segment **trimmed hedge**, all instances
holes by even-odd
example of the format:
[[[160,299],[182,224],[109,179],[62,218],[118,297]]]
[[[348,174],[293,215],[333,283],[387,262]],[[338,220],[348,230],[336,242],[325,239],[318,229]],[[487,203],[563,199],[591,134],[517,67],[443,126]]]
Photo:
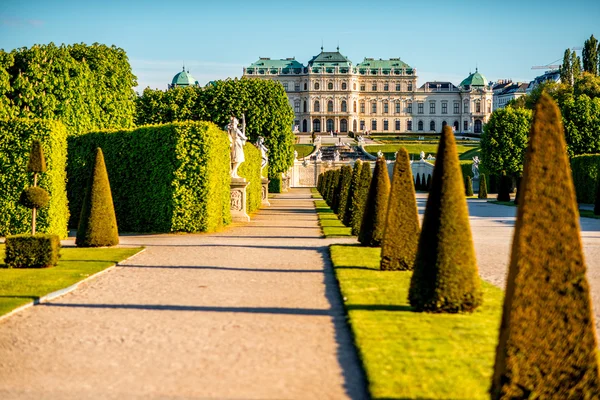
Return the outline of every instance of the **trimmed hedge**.
[[[269,193],[282,193],[283,191],[283,184],[281,174],[278,175],[280,176],[268,178],[270,179],[268,186]]]
[[[480,174],[480,184],[478,192],[478,198],[481,199],[487,199],[488,195],[487,190],[487,184],[486,175],[484,174]]]
[[[19,199],[19,204],[30,209],[36,208],[37,209],[43,208],[47,206],[50,199],[48,192],[44,189],[40,187],[35,187],[33,186],[23,190]]]
[[[25,234],[10,236],[6,237],[5,254],[5,262],[8,268],[43,268],[53,266],[58,263],[60,247],[60,240],[57,235],[49,234],[37,234],[35,235]]]
[[[470,176],[468,176],[466,177],[465,188],[465,195],[468,196],[472,196],[474,195],[473,190],[472,180]]]
[[[353,218],[354,206],[353,200],[355,196],[355,193],[358,188],[361,170],[363,164],[361,160],[357,160],[354,165],[348,194],[345,209],[343,215],[341,219],[344,225],[351,228]]]
[[[38,231],[50,234],[55,234],[62,238],[67,238],[67,223],[69,215],[66,186],[67,133],[65,126],[61,122],[35,119],[13,119],[0,121],[0,236],[5,236],[30,232],[32,214],[30,210],[20,205],[19,201],[22,191],[33,184],[33,173],[26,172],[33,140],[40,140],[44,152],[47,170],[39,178],[38,185],[49,192],[50,199],[47,207],[38,210],[36,226]]]
[[[570,162],[574,186],[575,186],[576,194],[578,203],[595,203],[596,199],[596,194],[598,190],[598,182],[600,178],[600,154],[586,154],[573,157]]]
[[[344,165],[341,169],[340,190],[336,207],[334,211],[338,216],[339,220],[343,220],[349,193],[352,176],[352,168],[348,165]]]
[[[251,213],[259,209],[262,203],[262,190],[261,163],[262,159],[260,151],[256,146],[248,142],[244,146],[244,151],[245,161],[240,166],[238,170],[238,175],[251,183],[246,188],[247,196],[247,213]]]
[[[364,246],[376,247],[382,244],[386,222],[389,194],[390,196],[390,181],[386,162],[384,158],[378,158],[376,164],[372,180],[371,181],[363,215],[363,219],[359,233],[358,240]]]
[[[203,232],[212,231],[230,222],[230,161],[229,140],[226,133],[210,122],[180,122],[171,124],[147,126],[129,130],[94,132],[69,138],[68,191],[72,217],[70,222],[71,226],[77,226],[83,199],[81,189],[86,184],[94,152],[97,147],[102,147],[110,181],[117,220],[120,230],[124,232]]]
[[[370,163],[364,162],[360,169],[360,174],[356,188],[353,194],[352,203],[352,220],[351,222],[352,234],[357,236],[360,231],[363,219],[363,215],[372,177],[372,175]]]

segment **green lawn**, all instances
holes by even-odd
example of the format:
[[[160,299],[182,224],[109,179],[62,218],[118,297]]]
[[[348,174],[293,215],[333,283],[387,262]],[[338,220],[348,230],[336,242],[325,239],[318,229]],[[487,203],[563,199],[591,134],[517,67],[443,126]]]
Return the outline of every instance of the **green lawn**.
[[[3,315],[20,306],[30,302],[50,293],[70,286],[139,252],[142,248],[63,248],[60,252],[61,256],[58,265],[50,268],[36,269],[7,269],[4,264],[4,246],[3,243],[0,247],[0,315]]]
[[[301,158],[306,156],[312,152],[314,148],[315,147],[311,144],[295,144],[294,147],[295,151],[299,152],[298,153],[298,158]]]
[[[411,272],[379,271],[380,248],[368,248],[357,245],[331,245],[331,256],[357,347],[365,369],[372,399],[489,399],[488,389],[490,385],[500,322],[503,291],[482,281],[484,293],[484,304],[472,314],[438,314],[413,312],[407,300]]]
[[[420,156],[420,152],[423,151],[426,157],[430,154],[435,157],[438,145],[437,143],[413,143],[403,144],[397,143],[399,144],[369,145],[365,146],[365,150],[374,155],[380,150],[384,153],[386,159],[393,159],[396,151],[402,147],[406,148],[413,160],[418,160]],[[472,151],[479,149],[479,143],[474,143],[472,144],[457,144],[457,148],[459,155],[459,157],[467,152],[473,155],[468,158],[470,160],[474,155],[478,155],[478,153]]]
[[[353,236],[351,233],[351,228],[345,226],[338,218],[322,198],[320,194],[316,188],[311,188],[312,198],[316,199],[315,201],[315,205],[318,216],[319,223],[325,237],[349,237]]]

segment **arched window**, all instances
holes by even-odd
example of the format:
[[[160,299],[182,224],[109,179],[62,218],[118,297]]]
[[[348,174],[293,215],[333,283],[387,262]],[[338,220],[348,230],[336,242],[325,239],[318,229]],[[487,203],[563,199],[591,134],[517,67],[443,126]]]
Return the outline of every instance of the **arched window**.
[[[407,123],[407,131],[412,131],[412,121],[408,120]]]
[[[383,101],[383,112],[384,114],[388,114],[389,112],[389,104],[386,100],[384,103]]]
[[[487,102],[487,112],[488,114],[491,113],[491,102],[489,99]]]
[[[357,111],[357,103],[355,100],[353,103],[353,112],[356,113]]]
[[[468,121],[465,120],[463,123],[463,129],[464,131],[468,131]]]
[[[481,103],[478,99],[475,103],[475,112],[477,113],[481,113]]]
[[[327,104],[327,111],[329,112],[333,112],[333,101],[331,100],[329,100]]]
[[[294,111],[295,113],[299,113],[300,111],[300,100],[295,100],[294,103]]]
[[[328,90],[333,90],[333,84],[334,83],[330,82],[328,84]]]
[[[474,127],[474,133],[481,133],[482,131],[482,121],[478,119],[479,120],[475,120]]]
[[[342,84],[342,90],[346,90],[347,89],[347,85],[344,81]]]
[[[318,100],[314,102],[314,107],[313,111],[316,112],[320,112],[320,103]]]
[[[353,122],[353,132],[356,132],[357,130],[357,122],[355,119]]]
[[[306,114],[307,110],[307,104],[306,99],[303,103],[303,112],[305,112]]]
[[[357,86],[355,82],[353,85],[353,90],[356,90],[357,88]]]
[[[346,119],[341,119],[340,122],[340,131],[343,132],[347,132],[348,130],[348,124]]]
[[[465,100],[463,106],[463,113],[469,113],[469,104],[468,100]]]
[[[454,121],[454,124],[453,124],[455,132],[458,132],[459,130],[459,123],[458,121]]]
[[[377,130],[377,120],[375,119],[372,120],[371,131],[373,132]]]
[[[315,90],[319,90],[320,88],[320,86],[318,82],[317,81],[314,85]]]
[[[418,121],[418,129],[419,131],[423,131],[423,121]]]
[[[446,126],[448,124],[446,123],[448,122],[444,121],[442,123],[442,128]]]
[[[334,129],[334,123],[333,119],[327,119],[326,123],[327,125],[327,132],[332,132]]]
[[[376,101],[372,101],[371,108],[371,112],[372,114],[376,114],[377,112],[377,103]]]
[[[313,121],[313,131],[316,132],[320,132],[321,130],[321,124],[320,119],[316,118]]]
[[[396,101],[395,106],[395,112],[396,114],[400,114],[401,110],[401,105],[400,101]]]
[[[305,81],[304,85],[304,89],[306,92],[307,88],[307,84]]]
[[[305,118],[303,121],[302,130],[303,132],[307,132],[307,121]]]
[[[387,118],[383,120],[383,129],[384,131],[388,131],[389,129],[389,122]]]
[[[431,121],[430,124],[430,129],[431,131],[435,131],[435,121]]]
[[[342,101],[341,106],[341,111],[343,112],[347,112],[347,103],[346,101]]]

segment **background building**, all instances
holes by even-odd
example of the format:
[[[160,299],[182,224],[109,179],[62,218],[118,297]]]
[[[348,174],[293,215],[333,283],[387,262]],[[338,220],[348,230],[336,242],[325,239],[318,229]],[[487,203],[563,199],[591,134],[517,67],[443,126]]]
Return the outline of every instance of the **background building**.
[[[186,73],[184,65],[182,71],[176,74],[172,79],[172,83],[168,85],[168,89],[172,89],[176,87],[199,86],[198,81],[189,73],[189,69]]]
[[[367,58],[355,65],[338,51],[325,53],[321,47],[321,52],[304,65],[293,58],[274,60],[262,57],[243,71],[243,77],[277,80],[283,85],[295,114],[295,123],[302,132],[320,132],[339,131],[396,133],[413,132],[418,133],[439,132],[445,124],[452,125],[457,133],[481,133],[483,124],[487,122],[492,110],[493,91],[483,75],[476,70],[456,86],[450,82],[427,82],[417,88],[417,71],[399,58],[381,59]]]

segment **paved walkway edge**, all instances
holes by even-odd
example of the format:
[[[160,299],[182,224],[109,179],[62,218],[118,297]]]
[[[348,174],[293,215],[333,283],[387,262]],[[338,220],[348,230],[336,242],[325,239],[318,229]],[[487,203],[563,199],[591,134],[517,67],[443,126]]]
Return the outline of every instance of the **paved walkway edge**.
[[[68,287],[52,292],[17,308],[4,315],[0,316],[0,323],[12,316],[32,306],[47,302],[62,296],[71,292],[78,288],[82,284],[96,278],[105,273],[117,267],[121,263],[129,260],[146,251],[146,248],[142,248],[140,251],[129,257],[100,271],[81,280]]]

